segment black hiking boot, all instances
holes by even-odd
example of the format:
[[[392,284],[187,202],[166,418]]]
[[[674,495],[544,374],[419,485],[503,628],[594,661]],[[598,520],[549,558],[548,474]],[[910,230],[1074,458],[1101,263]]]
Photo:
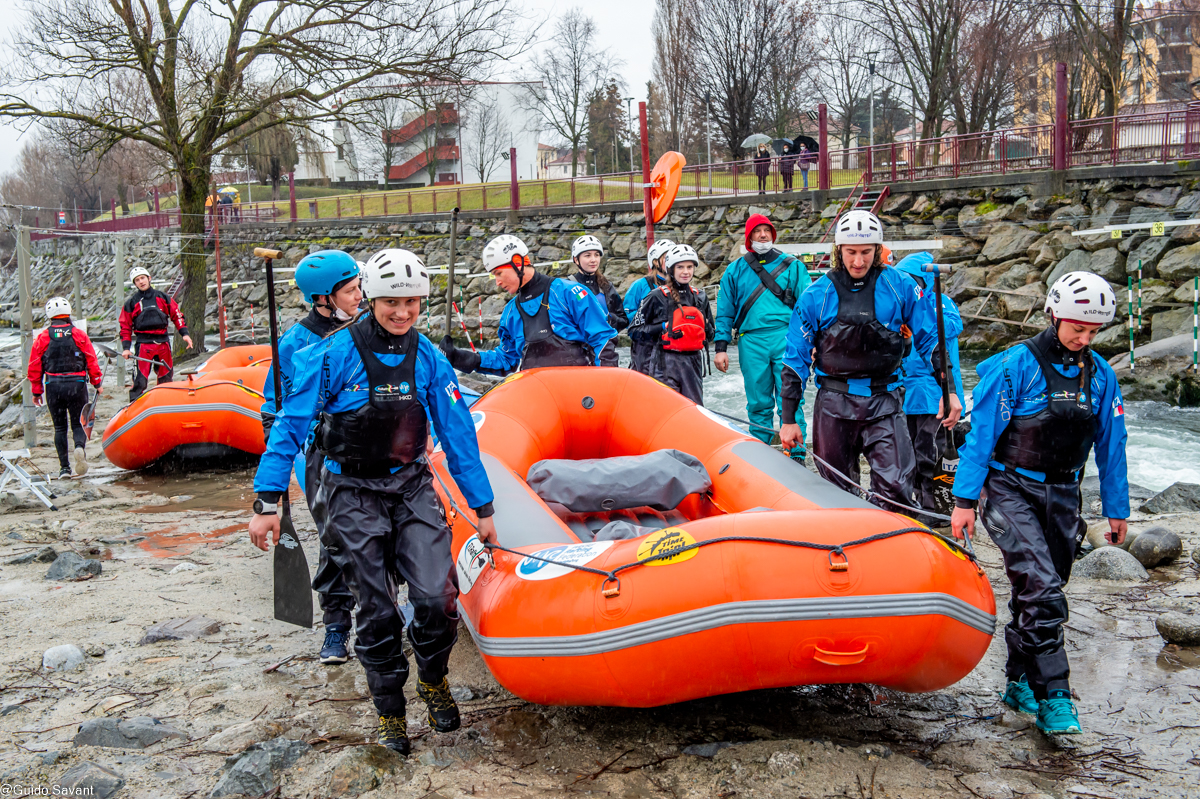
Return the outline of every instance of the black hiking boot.
[[[407,756],[411,750],[411,743],[407,735],[407,727],[405,715],[380,715],[379,717],[377,743],[398,753]]]
[[[443,677],[440,682],[435,684],[418,679],[417,690],[418,696],[427,703],[429,714],[429,724],[437,732],[445,733],[457,730],[460,726],[460,715],[455,700],[451,694],[447,679]]]

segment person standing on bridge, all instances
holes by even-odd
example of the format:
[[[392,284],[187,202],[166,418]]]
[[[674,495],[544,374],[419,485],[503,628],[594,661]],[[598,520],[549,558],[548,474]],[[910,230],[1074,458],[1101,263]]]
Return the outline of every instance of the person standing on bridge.
[[[951,519],[953,534],[959,538],[974,531],[977,503],[982,524],[1002,553],[1012,591],[1010,600],[1011,620],[1004,631],[1007,651],[1005,703],[1017,710],[1036,715],[1036,726],[1047,734],[1069,734],[1082,732],[1072,697],[1063,629],[1069,615],[1065,589],[1086,524],[1081,517],[1080,478],[1093,448],[1099,472],[1102,508],[1110,526],[1109,541],[1116,546],[1125,540],[1129,507],[1126,449],[1127,438],[1122,395],[1112,367],[1088,347],[1098,330],[1116,315],[1116,297],[1106,280],[1090,272],[1069,272],[1052,285],[1044,308],[1051,325],[1039,334],[978,365],[979,382],[973,390],[972,428],[962,448],[953,488],[956,506]]]
[[[918,304],[923,293],[907,275],[883,263],[883,225],[872,212],[852,209],[837,221],[831,270],[802,295],[791,316],[784,359],[782,444],[793,449],[804,442],[796,417],[809,373],[813,372],[818,388],[814,407],[813,450],[821,476],[846,489],[859,490],[859,455],[865,455],[871,468],[871,499],[886,510],[902,511],[913,503],[912,475],[916,462],[903,414],[901,364],[914,343],[921,356],[932,359],[938,343],[935,320]],[[952,394],[949,422],[957,423],[962,406]]]
[[[745,256],[730,263],[723,272],[717,304],[714,366],[723,373],[729,369],[728,347],[735,335],[741,373],[744,383],[751,434],[765,443],[771,443],[776,432],[775,415],[777,409],[782,424],[782,375],[788,324],[797,300],[812,283],[807,269],[801,261],[775,248],[776,230],[768,218],[760,214],[752,214],[745,224]],[[807,429],[802,410],[797,410],[796,420],[803,436]],[[802,443],[790,454],[802,462],[806,452]]]

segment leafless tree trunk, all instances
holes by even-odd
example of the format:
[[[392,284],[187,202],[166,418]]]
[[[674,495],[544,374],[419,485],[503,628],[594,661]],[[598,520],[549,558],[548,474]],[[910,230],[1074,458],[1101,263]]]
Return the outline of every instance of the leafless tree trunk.
[[[240,151],[242,142],[261,128],[307,124],[331,118],[354,120],[367,96],[351,91],[384,75],[411,80],[456,80],[475,75],[494,59],[517,51],[507,0],[225,0],[221,4],[197,2],[147,4],[138,0],[48,0],[30,6],[12,47],[20,54],[0,76],[0,116],[31,120],[69,119],[99,134],[100,151],[122,140],[141,142],[169,156],[179,184],[184,280],[183,310],[193,327],[196,348],[202,350],[207,277],[204,258],[205,204],[214,158],[224,151]],[[287,111],[281,118],[248,125],[266,109],[279,106]]]
[[[867,103],[869,87],[869,69],[864,53],[880,49],[878,45],[872,45],[873,35],[859,23],[840,15],[829,15],[824,18],[819,35],[823,45],[817,62],[820,79],[820,92],[832,116],[842,148],[842,169],[847,168],[854,119]]]
[[[1131,38],[1133,18],[1137,7],[1137,0],[1113,0],[1107,3],[1064,0],[1062,6],[1071,34],[1081,43],[1080,52],[1084,60],[1097,75],[1103,99],[1102,116],[1115,116],[1126,82],[1126,48]]]
[[[660,127],[669,133],[670,149],[680,150],[683,145],[682,133],[686,118],[694,97],[693,84],[695,44],[692,34],[694,28],[688,15],[690,0],[657,0],[653,23],[654,51],[652,70],[657,102],[656,110]]]
[[[531,60],[533,83],[529,84],[530,104],[542,118],[547,128],[558,134],[572,148],[572,177],[576,176],[581,144],[586,138],[588,126],[588,96],[604,84],[618,65],[617,60],[607,51],[595,46],[596,28],[594,22],[577,9],[569,9],[556,23],[551,46]]]
[[[504,145],[511,140],[511,128],[508,118],[495,95],[487,93],[481,88],[471,102],[465,105],[465,119],[460,111],[460,130],[463,130],[464,159],[477,175],[479,182],[486,183],[497,168],[500,159],[499,154]]]

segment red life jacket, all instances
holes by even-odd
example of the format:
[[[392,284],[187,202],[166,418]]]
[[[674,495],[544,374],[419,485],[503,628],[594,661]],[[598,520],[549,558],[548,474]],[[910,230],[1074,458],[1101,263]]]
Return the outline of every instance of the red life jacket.
[[[698,308],[690,305],[682,305],[674,308],[669,326],[661,337],[663,350],[675,352],[695,352],[703,349],[706,341],[704,315]],[[660,290],[670,299],[670,287],[664,287]],[[683,332],[681,337],[673,338],[670,333]]]

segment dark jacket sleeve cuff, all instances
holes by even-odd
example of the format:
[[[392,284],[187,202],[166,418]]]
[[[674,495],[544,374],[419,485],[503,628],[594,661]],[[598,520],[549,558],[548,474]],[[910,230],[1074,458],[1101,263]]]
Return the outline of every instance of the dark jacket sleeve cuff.
[[[494,515],[494,508],[492,502],[488,502],[478,508],[473,509],[479,519],[486,518]]]
[[[722,340],[716,340],[714,343],[714,349],[715,353],[719,354],[726,353],[728,346],[729,342]]]
[[[979,501],[959,497],[955,497],[955,507],[957,508],[975,510]]]
[[[181,328],[177,328],[178,332],[181,337],[190,335],[186,326]]]
[[[784,396],[781,400],[782,409],[781,418],[783,424],[797,424],[797,414],[799,410],[800,400]]]
[[[278,504],[282,495],[282,492],[274,491],[261,491],[257,493],[257,497],[267,504]]]
[[[131,344],[132,344],[131,340],[121,340],[122,350],[131,350]]]

